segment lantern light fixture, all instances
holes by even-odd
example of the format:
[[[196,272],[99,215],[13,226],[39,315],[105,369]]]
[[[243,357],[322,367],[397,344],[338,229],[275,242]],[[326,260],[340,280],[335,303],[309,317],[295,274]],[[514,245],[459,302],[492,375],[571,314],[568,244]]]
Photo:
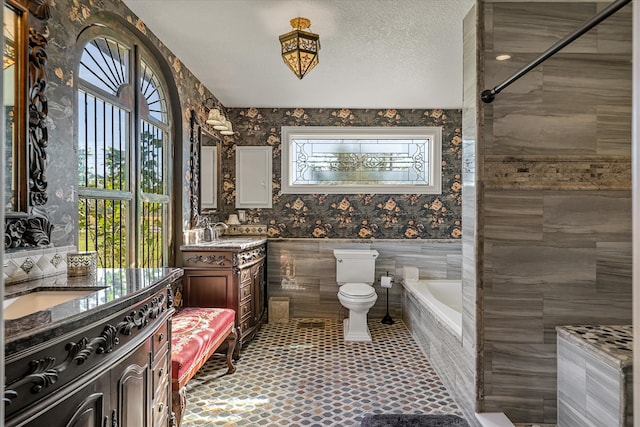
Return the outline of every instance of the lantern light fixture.
[[[318,53],[320,49],[319,35],[306,30],[310,29],[311,22],[308,18],[297,17],[289,21],[294,30],[279,36],[282,57],[286,65],[301,79],[318,64]]]

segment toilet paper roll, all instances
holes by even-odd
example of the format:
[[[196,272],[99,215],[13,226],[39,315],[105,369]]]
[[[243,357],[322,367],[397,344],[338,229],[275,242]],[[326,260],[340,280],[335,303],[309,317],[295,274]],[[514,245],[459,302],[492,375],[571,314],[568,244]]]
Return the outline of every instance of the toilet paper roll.
[[[381,279],[381,286],[387,288],[391,288],[392,286],[392,278],[389,276],[382,276]]]

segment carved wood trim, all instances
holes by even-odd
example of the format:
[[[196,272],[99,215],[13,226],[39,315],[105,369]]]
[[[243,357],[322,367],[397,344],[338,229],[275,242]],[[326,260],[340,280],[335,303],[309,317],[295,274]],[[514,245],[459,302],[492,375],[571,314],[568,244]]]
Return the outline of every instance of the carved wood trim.
[[[114,326],[108,322],[104,327],[100,335],[92,338],[84,337],[77,342],[70,342],[65,345],[66,357],[56,366],[56,358],[51,356],[29,361],[29,369],[24,376],[18,378],[5,386],[4,400],[5,405],[9,405],[20,396],[17,390],[24,385],[31,385],[30,392],[36,394],[56,383],[60,374],[68,368],[70,364],[74,362],[78,365],[82,365],[94,355],[110,354],[120,342],[119,335],[130,336],[134,328],[140,330],[144,328],[150,323],[150,319],[155,319],[168,308],[165,302],[166,297],[163,293],[152,298],[149,302],[145,303],[138,309],[132,311]]]
[[[210,265],[224,266],[225,263],[232,262],[224,255],[211,255],[205,256],[199,255],[195,255],[190,257],[185,260],[186,263],[202,263]]]
[[[239,265],[243,265],[264,257],[266,253],[266,249],[264,245],[257,248],[249,251],[241,252],[239,255]]]
[[[47,127],[48,103],[45,93],[47,78],[45,67],[48,58],[46,50],[48,42],[42,31],[30,24],[28,40],[28,77],[27,84],[28,134],[27,147],[29,192],[28,201],[28,212],[14,216],[8,215],[5,221],[5,249],[23,248],[50,245],[53,226],[45,212],[37,208],[46,205],[48,200],[47,191],[47,180],[45,175],[47,163],[46,149],[48,145],[48,131]],[[50,17],[50,6],[48,0],[31,0],[28,7],[33,18],[44,21]]]
[[[29,30],[29,60],[28,91],[29,95],[28,116],[28,143],[29,177],[30,186],[29,191],[29,198],[31,206],[41,206],[47,204],[47,182],[44,174],[46,167],[46,148],[48,144],[48,132],[46,121],[48,114],[48,103],[45,93],[47,82],[45,66],[48,58],[46,52],[47,38],[32,27]]]
[[[190,124],[190,153],[189,164],[191,179],[189,190],[191,215],[191,227],[197,227],[197,220],[200,214],[200,150],[201,130],[196,117],[195,111],[191,109]]]

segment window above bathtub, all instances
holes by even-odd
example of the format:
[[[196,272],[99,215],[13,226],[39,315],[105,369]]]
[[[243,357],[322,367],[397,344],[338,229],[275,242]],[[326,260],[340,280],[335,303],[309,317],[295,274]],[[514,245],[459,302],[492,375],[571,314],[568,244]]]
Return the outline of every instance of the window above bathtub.
[[[287,194],[441,194],[441,162],[442,132],[441,127],[297,127],[283,126],[282,131],[282,193]]]

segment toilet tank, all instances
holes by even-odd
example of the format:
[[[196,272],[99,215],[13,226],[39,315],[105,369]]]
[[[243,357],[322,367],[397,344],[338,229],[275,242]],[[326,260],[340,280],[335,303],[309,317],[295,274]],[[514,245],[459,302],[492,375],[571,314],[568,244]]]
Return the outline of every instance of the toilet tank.
[[[336,259],[336,280],[338,284],[358,282],[363,283],[373,284],[375,280],[375,261],[379,254],[376,250],[340,249],[334,249],[334,256]]]

